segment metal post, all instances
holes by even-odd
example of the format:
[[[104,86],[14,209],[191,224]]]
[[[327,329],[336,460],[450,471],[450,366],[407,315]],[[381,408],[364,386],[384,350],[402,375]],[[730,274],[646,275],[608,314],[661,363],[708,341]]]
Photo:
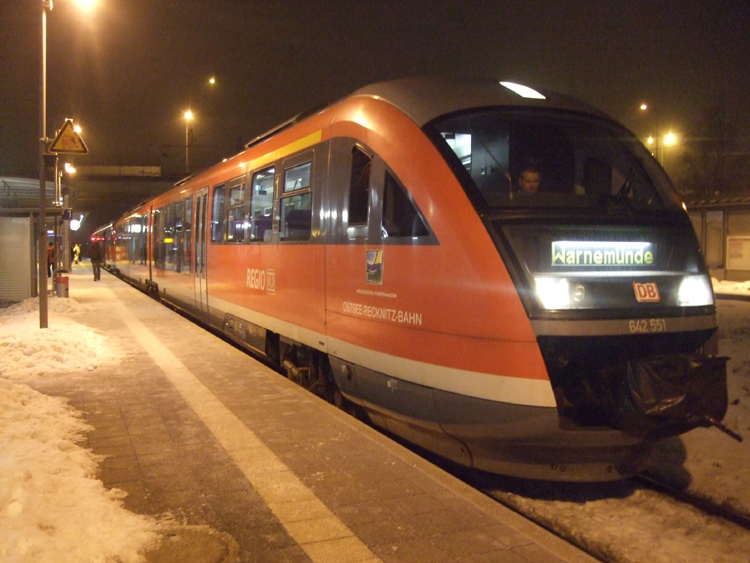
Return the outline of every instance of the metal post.
[[[70,217],[63,216],[61,223],[62,225],[62,256],[63,270],[66,272],[72,272],[71,249],[71,240]],[[64,213],[70,210],[70,200],[69,187],[62,187],[62,200],[63,198],[62,208]]]
[[[40,74],[40,127],[39,150],[39,174],[40,182],[39,195],[40,199],[39,208],[38,266],[39,288],[39,322],[42,329],[48,327],[47,278],[47,243],[46,220],[46,175],[44,155],[47,141],[46,136],[46,8],[52,9],[52,0],[46,2],[42,0]]]
[[[54,289],[57,271],[61,262],[60,249],[60,219],[55,215],[53,220],[54,265],[52,269],[52,283]],[[52,202],[53,207],[57,207],[60,197],[60,190],[62,175],[61,171],[59,169],[59,157],[55,156],[54,194]]]

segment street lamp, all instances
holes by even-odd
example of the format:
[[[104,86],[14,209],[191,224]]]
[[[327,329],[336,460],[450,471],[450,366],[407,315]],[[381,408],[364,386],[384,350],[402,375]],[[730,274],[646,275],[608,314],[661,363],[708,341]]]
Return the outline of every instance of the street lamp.
[[[39,149],[39,177],[40,181],[39,194],[38,242],[39,246],[38,253],[38,272],[39,310],[40,328],[48,328],[48,311],[46,266],[47,256],[46,205],[46,185],[45,156],[46,146],[48,141],[46,133],[46,97],[47,35],[46,31],[47,25],[47,11],[53,10],[53,0],[42,0],[40,67],[40,126]],[[80,7],[88,11],[96,4],[98,0],[75,0]]]
[[[186,121],[185,146],[186,173],[189,174],[189,121],[193,118],[193,114],[191,110],[187,110],[184,114],[184,117]]]
[[[677,136],[671,131],[663,135],[651,136],[647,138],[646,144],[650,147],[654,147],[652,154],[654,154],[660,164],[664,167],[665,165],[665,148],[677,144]]]
[[[40,101],[39,176],[40,181],[39,194],[38,241],[38,280],[39,302],[40,328],[48,328],[47,291],[47,278],[45,270],[47,258],[46,207],[46,176],[44,155],[47,141],[46,132],[46,11],[52,9],[52,0],[42,0],[41,36],[40,73]]]
[[[659,131],[660,125],[657,118],[656,125],[656,135],[648,135],[646,142],[650,149],[653,147],[652,154],[656,157],[658,162],[663,166],[665,165],[665,147],[677,144],[677,136],[671,131],[663,134]],[[650,110],[649,105],[644,101],[638,108],[643,112]]]

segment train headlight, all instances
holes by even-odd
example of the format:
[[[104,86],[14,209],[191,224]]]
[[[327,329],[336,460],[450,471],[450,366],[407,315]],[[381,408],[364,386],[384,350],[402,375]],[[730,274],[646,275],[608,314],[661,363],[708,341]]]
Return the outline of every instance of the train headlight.
[[[693,275],[684,277],[679,287],[678,294],[678,303],[682,306],[702,306],[711,305],[714,303],[712,290],[710,282],[707,276],[703,275]]]
[[[568,278],[548,277],[535,277],[535,287],[537,295],[543,306],[547,309],[566,309],[570,308],[570,290]]]

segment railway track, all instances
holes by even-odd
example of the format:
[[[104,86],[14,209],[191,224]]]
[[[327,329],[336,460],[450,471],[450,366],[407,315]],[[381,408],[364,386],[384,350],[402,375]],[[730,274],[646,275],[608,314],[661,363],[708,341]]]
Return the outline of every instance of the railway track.
[[[747,512],[686,493],[652,478],[643,477],[612,483],[587,484],[534,482],[466,471],[453,468],[452,472],[469,484],[600,560],[613,563],[671,563],[675,561],[696,562],[728,562],[750,561],[750,516]]]

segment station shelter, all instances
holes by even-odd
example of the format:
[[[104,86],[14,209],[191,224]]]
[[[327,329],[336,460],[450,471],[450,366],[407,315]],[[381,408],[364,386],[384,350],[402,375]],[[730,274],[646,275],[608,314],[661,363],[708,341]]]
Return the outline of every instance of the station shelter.
[[[750,197],[694,201],[686,204],[689,215],[701,245],[704,256],[712,276],[721,281],[750,281]]]
[[[38,253],[37,243],[40,185],[39,179],[8,177],[1,177],[0,182],[0,302],[14,302],[38,295],[38,269],[37,265]],[[55,201],[55,182],[47,181],[45,186],[46,204],[45,224],[48,229],[53,227],[63,210],[59,202]]]

